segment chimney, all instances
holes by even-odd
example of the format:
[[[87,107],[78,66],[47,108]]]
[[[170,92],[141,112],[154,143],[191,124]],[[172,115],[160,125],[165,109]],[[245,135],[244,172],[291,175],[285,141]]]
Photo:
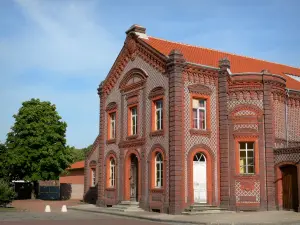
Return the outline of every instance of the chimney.
[[[147,35],[146,34],[146,28],[143,27],[139,25],[135,24],[133,25],[125,32],[127,36],[131,35],[132,34],[136,34],[138,37],[148,39]]]

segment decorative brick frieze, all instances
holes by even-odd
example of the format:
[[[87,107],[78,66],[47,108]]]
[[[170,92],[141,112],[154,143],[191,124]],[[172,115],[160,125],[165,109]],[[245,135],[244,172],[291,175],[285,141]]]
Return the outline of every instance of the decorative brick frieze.
[[[208,87],[204,85],[198,84],[191,84],[193,85],[189,85],[188,88],[189,92],[192,93],[200,94],[205,95],[210,95],[212,94],[212,90]]]
[[[120,142],[118,146],[120,147],[118,148],[130,148],[144,145],[145,144],[145,140],[144,138],[138,139],[135,138],[138,136],[135,136],[131,138],[129,136],[129,140],[123,141]]]

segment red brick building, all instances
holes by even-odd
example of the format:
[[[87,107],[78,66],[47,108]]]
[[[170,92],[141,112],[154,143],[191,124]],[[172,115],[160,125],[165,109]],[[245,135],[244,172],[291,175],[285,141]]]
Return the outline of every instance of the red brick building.
[[[83,199],[84,191],[84,161],[79,161],[74,163],[67,169],[67,173],[60,175],[59,180],[61,192],[61,198],[64,199],[77,199],[81,200]]]
[[[138,201],[141,208],[174,214],[180,213],[186,208],[196,203],[225,207],[230,210],[270,210],[286,208],[298,210],[299,205],[298,194],[300,168],[298,163],[300,159],[300,69],[284,65],[199,47],[169,41],[148,36],[144,27],[134,25],[126,33],[125,43],[105,80],[100,85],[98,91],[100,99],[100,134],[94,145],[94,156],[87,157],[85,191],[90,187],[90,168],[96,167],[98,171],[97,204],[101,206],[109,206],[118,204],[122,201]]]

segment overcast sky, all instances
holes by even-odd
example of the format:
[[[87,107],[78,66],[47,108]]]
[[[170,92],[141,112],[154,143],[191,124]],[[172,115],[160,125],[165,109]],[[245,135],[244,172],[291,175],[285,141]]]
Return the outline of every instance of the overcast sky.
[[[257,0],[247,1],[235,0],[179,1],[173,0],[127,1],[51,0],[0,0],[0,7],[0,141],[4,142],[7,134],[14,122],[13,114],[17,113],[23,101],[35,98],[51,102],[56,105],[59,113],[68,124],[67,133],[67,144],[80,148],[92,144],[98,133],[99,111],[99,99],[97,95],[97,88],[99,84],[106,76],[124,43],[126,30],[133,24],[139,24],[147,28],[147,34],[157,37],[206,47],[300,67],[300,0]]]

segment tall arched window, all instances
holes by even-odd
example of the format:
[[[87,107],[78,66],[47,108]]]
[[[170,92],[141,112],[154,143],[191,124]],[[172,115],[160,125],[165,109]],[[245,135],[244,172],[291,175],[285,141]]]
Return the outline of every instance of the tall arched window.
[[[163,158],[161,153],[159,152],[157,152],[155,156],[155,186],[156,188],[160,188],[163,187]]]
[[[115,162],[114,158],[111,158],[110,161],[110,187],[115,187],[115,176],[116,178],[115,173]]]

